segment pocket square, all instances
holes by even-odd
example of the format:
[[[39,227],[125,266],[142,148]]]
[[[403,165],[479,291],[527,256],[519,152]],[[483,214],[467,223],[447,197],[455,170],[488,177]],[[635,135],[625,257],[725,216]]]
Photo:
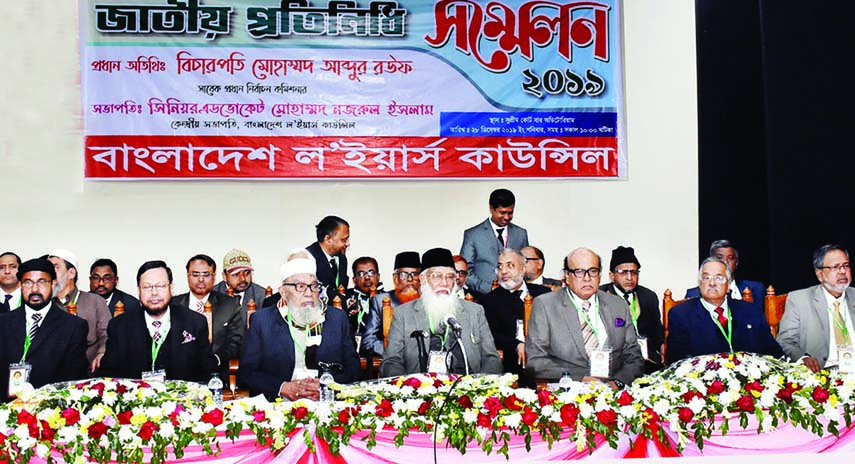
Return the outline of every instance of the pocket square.
[[[185,330],[184,332],[183,330],[183,337],[184,339],[182,343],[183,344],[189,343],[195,340],[195,337],[190,333]]]
[[[626,322],[623,318],[617,317],[616,317],[614,323],[615,321],[615,326],[616,328],[620,328],[625,326]]]

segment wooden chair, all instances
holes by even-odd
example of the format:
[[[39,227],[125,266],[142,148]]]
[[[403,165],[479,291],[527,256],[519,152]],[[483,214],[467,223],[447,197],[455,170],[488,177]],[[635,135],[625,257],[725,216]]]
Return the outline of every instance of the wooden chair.
[[[229,360],[229,380],[228,389],[224,393],[224,400],[232,400],[242,398],[249,398],[249,390],[238,389],[236,383],[236,377],[239,366],[239,360],[235,359]]]
[[[778,325],[783,316],[787,297],[787,294],[779,295],[775,295],[775,289],[770,285],[767,289],[767,293],[764,300],[764,304],[766,317],[772,331],[772,335],[776,337],[778,332]]]
[[[685,301],[685,299],[677,300],[673,300],[671,289],[666,289],[663,295],[662,304],[662,310],[663,324],[665,335],[665,339],[667,342],[668,330],[668,314],[671,308]],[[664,349],[662,355],[665,355]],[[665,348],[667,349],[667,345]]]
[[[382,322],[383,326],[384,346],[384,350],[388,345],[388,337],[391,324],[394,312],[390,299],[387,295],[382,302]]]

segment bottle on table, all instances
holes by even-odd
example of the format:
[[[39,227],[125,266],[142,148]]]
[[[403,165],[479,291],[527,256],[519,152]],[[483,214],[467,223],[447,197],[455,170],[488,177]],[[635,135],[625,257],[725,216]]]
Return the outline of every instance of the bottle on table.
[[[212,373],[211,378],[208,383],[208,388],[211,392],[214,402],[218,407],[223,408],[223,383],[218,374],[219,373]]]

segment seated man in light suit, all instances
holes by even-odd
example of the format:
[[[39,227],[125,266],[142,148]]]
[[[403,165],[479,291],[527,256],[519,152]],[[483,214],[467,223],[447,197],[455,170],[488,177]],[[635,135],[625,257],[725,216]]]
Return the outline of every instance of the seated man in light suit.
[[[666,341],[666,362],[670,364],[683,359],[702,355],[742,351],[772,356],[778,358],[784,354],[780,346],[773,337],[763,311],[755,305],[728,297],[728,292],[732,278],[730,270],[725,262],[715,257],[710,257],[703,262],[698,275],[701,297],[688,300],[671,308],[668,314],[668,333]]]
[[[388,344],[380,370],[383,377],[403,375],[420,372],[418,341],[411,335],[417,331],[429,333],[430,351],[450,351],[452,356],[450,373],[486,373],[497,374],[502,372],[502,366],[482,306],[456,297],[456,274],[452,253],[448,249],[436,248],[424,253],[421,260],[424,270],[420,275],[421,297],[396,308],[390,328]],[[462,328],[460,342],[466,352],[464,357],[448,324],[444,322],[449,315],[454,316]],[[463,363],[464,358],[469,364]]]
[[[815,373],[822,368],[837,365],[839,360],[837,346],[852,345],[854,338],[853,318],[855,320],[855,289],[850,287],[851,275],[848,251],[837,245],[825,245],[814,253],[813,264],[819,285],[791,292],[787,298],[784,315],[779,325],[778,341],[789,358],[794,361],[800,360]]]
[[[564,261],[566,289],[562,289],[539,296],[534,300],[529,323],[529,331],[525,346],[527,357],[526,369],[534,379],[558,380],[564,372],[569,372],[574,380],[589,381],[600,380],[619,390],[642,375],[644,364],[628,307],[622,300],[599,289],[601,266],[600,257],[588,248],[577,248],[568,254]],[[594,350],[606,350],[609,346],[611,350],[607,377],[595,378],[591,376],[591,355]]]
[[[736,300],[742,300],[742,292],[747,288],[751,290],[753,301],[755,306],[762,308],[766,292],[762,283],[756,281],[735,279],[735,275],[737,271],[739,263],[739,251],[727,240],[717,240],[711,243],[709,256],[718,258],[724,262],[730,267],[732,279],[728,290],[730,298]],[[700,296],[699,287],[694,287],[687,290],[685,298],[695,298]]]
[[[499,189],[492,192],[489,199],[490,218],[479,224],[468,229],[464,233],[463,241],[460,253],[467,261],[469,266],[469,274],[467,282],[472,289],[482,294],[489,293],[492,289],[492,281],[496,278],[495,269],[500,251],[506,247],[519,250],[529,245],[527,231],[523,228],[511,223],[514,214],[515,202],[515,196],[511,191],[504,189]]]

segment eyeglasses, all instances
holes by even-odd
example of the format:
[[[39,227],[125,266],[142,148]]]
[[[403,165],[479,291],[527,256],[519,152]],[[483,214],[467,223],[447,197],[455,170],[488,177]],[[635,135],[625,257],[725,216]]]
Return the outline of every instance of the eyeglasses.
[[[630,276],[635,277],[639,275],[640,274],[640,270],[629,270],[627,269],[623,270],[618,270],[614,272],[622,277]]]
[[[399,278],[397,279],[405,281],[411,279],[416,279],[420,273],[418,272],[399,271],[394,274]]]
[[[587,269],[565,269],[565,273],[571,274],[580,279],[586,276],[586,275],[592,278],[596,278],[600,275],[601,269],[596,267],[594,267]]]
[[[536,257],[530,257],[524,256],[524,259],[527,261],[539,261],[543,259]]]
[[[467,277],[469,274],[469,272],[465,270],[457,270],[456,273],[458,276],[463,277]]]
[[[21,282],[22,287],[26,289],[30,289],[34,286],[38,286],[40,288],[48,288],[51,282],[44,279],[40,279],[37,281],[33,281],[28,279]]]
[[[296,291],[300,293],[304,293],[308,289],[310,289],[312,293],[320,293],[323,287],[322,283],[316,282],[317,283],[308,284],[301,282],[295,283],[283,283],[282,286],[288,286],[293,287]]]
[[[726,276],[720,275],[703,275],[700,280],[707,283],[711,282],[717,284],[722,284],[727,283],[728,280]]]
[[[438,272],[433,272],[426,275],[430,281],[437,282],[444,281],[448,282],[452,282],[456,281],[456,273],[445,273],[445,274]]]
[[[366,271],[361,270],[356,272],[355,275],[356,277],[363,278],[367,277],[371,278],[375,277],[378,273],[374,269]]]
[[[841,270],[849,270],[851,265],[847,262],[848,263],[844,263],[833,266],[821,266],[820,269],[830,270],[830,271],[834,272],[838,272]]]
[[[96,283],[100,282],[109,283],[113,282],[115,280],[115,276],[111,275],[100,276],[96,275],[90,275],[90,281]]]
[[[196,279],[199,278],[206,279],[206,280],[213,277],[213,274],[209,272],[190,272],[189,274],[192,278]]]
[[[155,291],[162,292],[168,288],[169,284],[167,283],[159,283],[157,284],[148,284],[140,286],[140,290],[145,293],[151,293]]]

